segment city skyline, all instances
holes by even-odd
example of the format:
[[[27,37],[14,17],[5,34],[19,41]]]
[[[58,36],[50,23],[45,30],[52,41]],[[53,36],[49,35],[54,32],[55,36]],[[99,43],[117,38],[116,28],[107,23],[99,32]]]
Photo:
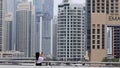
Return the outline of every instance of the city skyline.
[[[1,9],[0,20],[0,53],[1,57],[27,57],[34,58],[37,52],[44,53],[45,59],[45,60],[49,59],[53,60],[66,61],[88,61],[107,62],[106,59],[109,61],[118,61],[120,58],[120,5],[120,0],[86,0],[86,4],[84,0],[71,0],[62,0],[34,0],[31,2],[27,0],[0,0],[1,4],[0,11]]]
[[[58,5],[62,3],[62,0],[54,0],[54,16],[57,16],[58,12]],[[85,0],[80,0],[82,1],[76,0],[72,0],[72,3],[77,4],[84,4],[85,2]],[[32,1],[34,0],[30,0],[28,1]]]

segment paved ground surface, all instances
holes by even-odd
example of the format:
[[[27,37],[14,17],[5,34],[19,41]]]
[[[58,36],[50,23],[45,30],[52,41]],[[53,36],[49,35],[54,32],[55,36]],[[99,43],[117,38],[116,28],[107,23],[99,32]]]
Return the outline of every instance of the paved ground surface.
[[[24,66],[12,65],[0,65],[0,68],[120,68],[120,67],[85,67],[75,66],[77,67],[73,66]]]

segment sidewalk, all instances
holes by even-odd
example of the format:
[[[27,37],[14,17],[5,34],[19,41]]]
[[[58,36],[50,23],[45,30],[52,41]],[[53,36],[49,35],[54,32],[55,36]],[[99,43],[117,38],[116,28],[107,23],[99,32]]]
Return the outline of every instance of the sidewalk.
[[[118,67],[84,67],[76,66],[78,67],[72,66],[24,66],[12,65],[0,65],[0,68],[120,68]]]

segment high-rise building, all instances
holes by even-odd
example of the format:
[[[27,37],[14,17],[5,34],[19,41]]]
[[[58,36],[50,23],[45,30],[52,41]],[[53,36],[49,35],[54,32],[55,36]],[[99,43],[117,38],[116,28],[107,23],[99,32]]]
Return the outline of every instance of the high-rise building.
[[[33,4],[35,7],[35,12],[48,13],[52,18],[53,16],[53,10],[54,4],[54,0],[33,0]]]
[[[88,14],[88,20],[89,18],[88,22],[90,25],[90,31],[91,35],[89,36],[91,36],[90,51],[91,52],[90,56],[90,60],[93,61],[102,61],[102,60],[105,56],[106,58],[108,54],[110,54],[115,58],[120,58],[120,51],[119,53],[120,47],[120,39],[119,41],[120,33],[120,10],[119,12],[120,6],[119,7],[120,0],[86,0],[87,4]],[[111,49],[113,50],[110,50]]]
[[[18,3],[18,7],[16,13],[16,23],[17,21],[16,26],[16,51],[24,52],[24,56],[27,57],[31,57],[31,51],[32,53],[31,49],[32,51],[31,41],[32,43],[31,38],[31,29],[32,29],[31,25],[32,27],[31,22],[32,19],[31,14],[32,14],[31,7],[31,3],[26,1],[25,3],[24,1],[22,2],[19,4]]]
[[[52,55],[51,40],[51,21],[53,17],[53,0],[33,0],[33,4],[35,8],[35,18],[36,30],[36,34],[35,32],[36,36],[36,53],[37,51],[40,52],[42,51],[45,55]]]
[[[32,57],[35,56],[36,51],[35,44],[35,40],[36,42],[35,38],[36,34],[35,33],[35,26],[36,28],[35,23],[35,9],[33,5],[31,9],[32,13],[31,16],[32,16],[31,20],[32,18],[31,22],[32,20],[31,25],[31,49],[32,47],[31,51],[31,55]]]
[[[15,8],[13,7],[17,7],[15,5],[15,0],[5,0],[5,6],[6,4],[5,8],[5,12],[7,12],[5,13],[12,12],[14,13],[15,11],[14,10]],[[18,0],[16,0],[16,1],[17,1]]]
[[[71,4],[69,0],[64,0],[63,3],[58,6],[58,25],[57,30],[58,28],[57,35],[57,58],[61,60],[68,61],[83,61],[84,59],[84,57],[86,49],[86,14],[85,7],[83,5],[77,4]]]
[[[39,27],[40,23],[40,15],[42,12],[42,7],[43,3],[42,5],[43,1],[41,0],[33,0],[33,4],[35,9],[35,27],[36,25],[35,32],[35,36],[36,34],[35,39],[35,46],[36,52],[39,52],[40,50],[40,42],[39,44],[40,40],[40,25]]]
[[[33,4],[35,8],[35,12],[42,12],[43,10],[43,1],[45,0],[33,0]]]
[[[17,5],[23,0],[5,0],[5,14],[7,15],[8,14],[9,16],[9,13],[12,14],[12,35],[11,38],[12,36],[11,41],[12,47],[15,47],[16,45],[15,46],[16,42],[16,15]],[[5,43],[7,42],[6,40]]]
[[[3,51],[4,49],[4,22],[5,18],[4,20],[5,10],[5,0],[0,0],[0,7],[1,5],[0,10],[0,51]]]
[[[5,39],[4,48],[5,51],[10,51],[14,49],[13,45],[12,47],[12,42],[13,38],[12,37],[13,33],[12,33],[13,19],[13,14],[11,13],[7,13],[9,14],[5,14],[5,26],[4,31],[5,33],[4,36],[5,34],[4,41]]]
[[[55,57],[54,60],[57,56],[57,27],[58,21],[57,16],[54,16],[51,24],[51,30],[52,28],[51,35],[51,39],[52,37],[51,42],[51,44],[53,49],[52,50],[52,56]]]
[[[51,18],[53,18],[53,10],[54,4],[54,0],[42,0],[44,1],[43,8],[43,12],[48,13]]]
[[[87,49],[90,53],[90,45],[91,41],[90,43],[91,34],[90,36],[91,32],[91,28],[90,30],[91,26],[91,14],[90,16],[91,12],[90,14],[91,10],[91,7],[90,9],[91,6],[90,7],[91,4],[90,0],[86,0],[86,7],[87,19],[87,35],[86,39],[87,37],[86,43],[87,41]]]

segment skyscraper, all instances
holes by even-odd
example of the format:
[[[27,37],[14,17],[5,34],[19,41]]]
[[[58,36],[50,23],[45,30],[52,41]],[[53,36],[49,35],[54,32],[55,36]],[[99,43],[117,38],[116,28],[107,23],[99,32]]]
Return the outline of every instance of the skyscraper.
[[[53,49],[52,48],[53,53],[52,51],[53,57],[58,57],[57,56],[57,27],[58,21],[57,16],[54,16],[51,24],[52,25],[51,28],[52,26],[51,37],[52,37],[51,42],[52,40],[51,44]],[[56,58],[54,58],[54,59],[55,59]]]
[[[90,31],[91,35],[89,36],[91,36],[90,45],[90,52],[91,52],[90,56],[90,60],[93,61],[102,61],[103,59],[103,58],[107,57],[108,54],[110,54],[115,58],[120,58],[120,51],[119,53],[120,47],[119,49],[120,45],[120,40],[118,39],[120,36],[120,30],[119,32],[120,26],[119,27],[120,23],[120,15],[119,15],[120,13],[119,8],[120,10],[119,2],[120,4],[120,0],[86,0],[87,2],[88,15],[90,16],[88,16],[89,22],[88,22],[90,25]],[[112,51],[110,50],[111,48],[112,50]]]
[[[41,51],[46,55],[52,55],[52,52],[51,48],[52,50],[51,45],[51,21],[53,17],[53,0],[33,0],[33,4],[35,7],[35,17],[36,31],[36,51]]]
[[[16,7],[15,4],[15,0],[5,0],[5,6],[6,4],[5,8],[5,12],[7,12],[5,13],[12,12],[14,13],[16,8],[14,7]],[[16,0],[16,1],[17,1],[18,0]]]
[[[16,50],[22,52],[24,52],[25,57],[31,57],[31,51],[32,53],[31,49],[32,51],[31,45],[31,41],[32,43],[31,38],[31,28],[32,30],[31,25],[31,19],[32,21],[31,13],[32,15],[31,8],[31,3],[26,1],[25,3],[24,1],[22,2],[19,4],[18,3],[18,7],[16,13],[16,23],[17,21],[16,26]]]
[[[4,30],[5,34],[3,35],[5,35],[4,40],[5,40],[4,45],[4,49],[5,51],[9,51],[13,50],[14,47],[12,45],[13,36],[12,38],[13,34],[13,31],[12,33],[13,30],[12,31],[13,22],[13,14],[11,13],[7,13],[9,14],[5,14],[5,26]]]
[[[8,15],[13,14],[12,15],[12,31],[11,29],[12,33],[12,37],[11,35],[12,39],[11,37],[11,43],[12,47],[15,47],[16,45],[15,46],[16,42],[16,15],[17,5],[22,1],[20,0],[5,0],[5,14]],[[6,31],[5,33],[7,34]],[[7,42],[6,40],[5,43]],[[10,13],[11,14],[9,14],[9,13]],[[7,17],[8,17],[8,16],[7,15]]]
[[[0,7],[1,5],[0,10],[0,51],[3,51],[4,49],[4,15],[5,11],[4,13],[5,7],[5,0],[0,0]]]
[[[71,4],[69,0],[64,0],[63,3],[58,6],[58,26],[57,30],[58,28],[57,35],[57,58],[61,60],[68,61],[83,61],[84,59],[84,57],[86,49],[86,24],[85,26],[86,22],[86,16],[85,7],[83,5],[75,4]]]
[[[35,9],[33,5],[30,7],[32,7],[31,11],[32,11],[31,17],[32,16],[31,20],[32,18],[31,23],[31,56],[35,56],[36,51],[35,44],[35,40],[36,42],[35,38],[36,34],[35,33],[35,26],[36,28],[35,23]]]
[[[47,13],[51,16],[49,17],[53,17],[53,10],[54,4],[54,0],[33,0],[33,4],[35,7],[35,12],[46,13]]]
[[[43,8],[43,12],[48,13],[51,18],[53,18],[53,10],[54,4],[54,0],[44,0]]]

